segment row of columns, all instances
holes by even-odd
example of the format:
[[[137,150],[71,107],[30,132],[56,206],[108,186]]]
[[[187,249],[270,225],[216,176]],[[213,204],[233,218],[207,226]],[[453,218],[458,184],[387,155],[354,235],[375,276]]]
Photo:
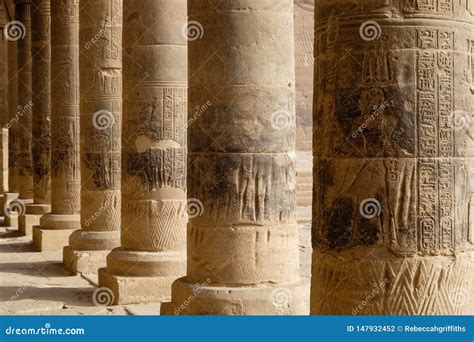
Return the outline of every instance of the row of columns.
[[[22,202],[28,204],[20,225],[33,225],[33,244],[41,251],[63,249],[63,263],[74,273],[99,272],[99,285],[112,291],[115,304],[171,301],[162,306],[163,314],[308,314],[309,287],[300,280],[295,195],[295,79],[293,1],[227,1],[211,5],[208,0],[80,0],[18,0],[15,17],[26,27],[23,39],[1,44],[7,47],[8,72],[0,65],[0,95],[7,85],[10,120],[18,116],[18,124],[9,130],[10,183],[3,201],[11,201],[17,191]],[[472,172],[470,127],[458,121],[473,114],[474,12],[470,0],[464,0],[435,8],[387,3],[354,4],[352,0],[317,1],[315,13],[315,139],[314,144],[313,273],[311,289],[311,314],[469,314],[474,306],[470,297],[463,304],[458,297],[472,292]]]

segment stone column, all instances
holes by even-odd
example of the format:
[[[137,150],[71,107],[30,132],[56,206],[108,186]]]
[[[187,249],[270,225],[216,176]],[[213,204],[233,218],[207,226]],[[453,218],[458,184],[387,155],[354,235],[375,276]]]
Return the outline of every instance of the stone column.
[[[50,34],[51,28],[50,0],[33,0],[32,7],[32,64],[33,118],[32,123],[33,140],[32,149],[34,197],[33,196],[34,203],[26,205],[26,210],[24,215],[19,218],[19,230],[21,235],[31,235],[33,226],[39,225],[41,216],[51,211],[51,179],[50,174],[51,152],[51,51],[51,38]]]
[[[20,113],[22,113],[21,109],[18,105],[18,79],[17,40],[21,38],[22,32],[15,33],[16,30],[10,32],[6,29],[3,34],[8,33],[6,36],[8,43],[8,77],[9,81],[8,86],[8,101],[9,121],[6,126],[8,130],[8,159],[9,165],[8,180],[9,192],[5,193],[0,202],[0,206],[1,214],[4,218],[4,226],[10,227],[18,225],[18,214],[11,215],[12,211],[10,210],[12,202],[17,200],[19,193],[18,145],[18,122]],[[9,7],[9,22],[15,22],[15,6]],[[12,30],[14,27],[10,25],[9,29]]]
[[[316,54],[314,119],[319,140],[315,147],[315,183],[314,194],[313,253],[311,312],[316,315],[413,315],[474,314],[474,308],[474,219],[474,179],[472,114],[474,109],[474,9],[472,1],[406,2],[368,2],[360,5],[351,0],[335,1],[316,1]]]
[[[40,227],[33,230],[33,241],[36,247],[41,250],[62,250],[68,243],[69,236],[73,230],[80,229],[80,193],[79,108],[79,0],[51,0],[51,60],[51,104],[51,189],[51,213],[43,216],[40,220]]]
[[[187,22],[187,9],[186,0],[129,0],[124,15],[124,50],[128,52],[124,59],[124,112],[122,160],[122,203],[121,248],[114,249],[107,259],[107,268],[99,271],[99,285],[113,290],[116,304],[126,304],[165,301],[171,298],[171,283],[185,274],[187,206],[186,193],[186,166],[187,144],[186,129],[187,97],[187,41],[181,31]]]
[[[5,27],[8,21],[6,15],[4,12],[3,6],[0,6],[0,129],[0,196],[3,196],[4,193],[8,192],[8,129],[6,128],[9,121],[8,94],[9,73],[8,70],[8,43],[7,36],[5,32]],[[0,207],[0,213],[2,210]]]
[[[187,276],[176,281],[172,288],[172,302],[163,312],[171,314],[204,314],[247,315],[308,314],[308,294],[301,282],[299,272],[298,235],[295,214],[295,82],[293,7],[293,0],[261,1],[248,0],[213,3],[206,0],[197,0],[189,3],[189,76],[189,112],[209,102],[212,106],[205,112],[195,116],[189,127],[188,184],[188,202],[199,212],[190,211],[190,221],[188,225],[188,241]]]
[[[23,38],[17,41],[18,73],[18,117],[16,139],[18,156],[17,156],[19,191],[19,197],[24,204],[32,203],[33,199],[33,187],[32,142],[32,110],[33,106],[32,97],[32,63],[31,34],[31,8],[32,0],[15,0],[17,20],[22,23],[24,27],[20,27],[23,31]]]
[[[83,51],[80,57],[81,123],[81,229],[74,232],[69,239],[69,246],[65,247],[63,255],[64,264],[74,273],[94,273],[106,265],[106,257],[110,250],[120,245],[120,223],[121,197],[120,192],[121,168],[121,124],[122,102],[122,0],[82,0],[80,4],[80,45]]]

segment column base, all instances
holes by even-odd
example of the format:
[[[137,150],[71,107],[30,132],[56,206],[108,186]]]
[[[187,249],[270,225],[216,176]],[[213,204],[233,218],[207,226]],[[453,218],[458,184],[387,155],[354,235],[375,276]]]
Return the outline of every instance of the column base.
[[[176,277],[135,277],[115,275],[109,273],[106,268],[101,268],[99,271],[99,286],[111,289],[114,294],[114,305],[144,304],[149,303],[156,303],[169,301],[171,297],[171,285],[176,279]]]
[[[27,204],[26,207],[26,213],[18,218],[18,222],[19,232],[21,236],[28,236],[32,235],[33,226],[38,226],[40,223],[40,218],[45,214],[51,211],[51,206],[46,204]]]
[[[65,214],[67,215],[47,213],[41,217],[40,221],[40,225],[42,229],[60,230],[69,230],[73,231],[81,228],[80,217],[79,213],[78,215],[70,214]]]
[[[69,238],[68,244],[63,250],[63,264],[74,274],[96,274],[100,268],[105,267],[107,263],[107,256],[113,248],[115,248],[120,245],[120,232],[104,232],[88,231],[80,229],[73,232]]]
[[[111,252],[107,258],[107,268],[99,270],[99,286],[109,288],[113,291],[116,305],[130,304],[157,303],[167,301],[171,299],[171,286],[176,279],[183,276],[186,272],[186,255],[185,251],[164,251],[150,252],[129,250],[121,248],[116,248]]]
[[[311,315],[474,315],[474,251],[458,253],[454,256],[425,256],[399,257],[385,249],[375,250],[373,248],[362,251],[357,249],[336,253],[314,250],[313,255],[311,301]]]
[[[69,237],[72,232],[71,230],[44,229],[39,226],[35,226],[33,229],[33,244],[38,251],[42,252],[49,251],[49,252],[56,251],[61,251],[68,243]]]
[[[62,251],[64,247],[68,245],[69,241],[69,237],[75,228],[80,227],[80,215],[60,215],[48,213],[44,215],[40,219],[40,226],[33,227],[33,245],[40,251]]]
[[[235,287],[218,287],[210,285],[206,283],[202,284],[191,282],[185,277],[174,282],[172,286],[172,301],[162,306],[162,315],[308,315],[309,311],[309,284],[306,284],[301,281],[284,284],[263,284],[259,286]]]
[[[105,267],[106,263],[107,255],[111,252],[107,250],[105,251],[81,251],[73,250],[70,246],[66,246],[63,250],[63,263],[68,270],[74,275],[83,274],[96,274],[100,268]]]

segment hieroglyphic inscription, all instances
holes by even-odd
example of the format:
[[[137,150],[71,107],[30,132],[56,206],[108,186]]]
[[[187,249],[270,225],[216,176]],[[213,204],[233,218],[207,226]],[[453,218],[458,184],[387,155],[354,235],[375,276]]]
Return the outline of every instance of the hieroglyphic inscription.
[[[454,112],[454,88],[453,73],[454,59],[453,55],[454,43],[454,33],[446,31],[425,29],[417,31],[416,74],[417,109],[418,125],[418,163],[419,193],[418,218],[420,233],[420,250],[431,255],[440,249],[447,250],[453,247],[454,227],[454,172],[452,159],[454,152],[454,142],[452,125]]]

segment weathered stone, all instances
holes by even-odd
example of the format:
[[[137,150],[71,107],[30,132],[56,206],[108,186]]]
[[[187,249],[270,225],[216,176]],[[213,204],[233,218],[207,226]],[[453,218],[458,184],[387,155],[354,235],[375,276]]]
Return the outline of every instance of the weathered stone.
[[[14,39],[8,39],[8,77],[9,81],[8,86],[8,101],[9,121],[6,127],[9,131],[8,153],[9,159],[9,191],[18,194],[19,192],[18,164],[17,159],[17,148],[18,117],[19,113],[18,106],[18,72],[17,49],[17,41]],[[13,20],[15,16],[14,6],[11,6],[12,13],[10,15],[9,20]]]
[[[0,7],[0,197],[3,193],[8,192],[8,129],[6,128],[9,121],[8,85],[9,83],[8,58],[8,42],[7,38],[8,36],[5,31],[5,26],[7,23],[7,17],[2,5]],[[0,207],[0,212],[3,210]]]
[[[474,19],[471,1],[405,2],[391,1],[375,1],[355,4],[352,0],[316,1],[315,55],[316,59],[314,116],[315,130],[320,138],[314,145],[315,188],[312,237],[314,249],[313,256],[311,314],[415,315],[474,314],[473,256],[472,246],[474,242],[473,213],[473,160],[472,115],[474,107],[473,87]]]
[[[18,70],[18,108],[16,128],[17,134],[16,139],[17,165],[19,188],[19,196],[21,200],[33,199],[32,144],[33,139],[32,134],[32,73],[31,24],[31,8],[32,0],[15,0],[17,20],[22,23],[24,27],[19,28],[23,33],[22,37],[17,42]]]
[[[124,124],[122,158],[122,204],[121,247],[113,251],[107,258],[107,268],[100,271],[99,276],[100,286],[106,286],[114,291],[116,304],[125,304],[158,302],[171,299],[171,283],[185,274],[186,266],[185,250],[186,246],[187,203],[186,198],[186,165],[187,143],[186,131],[187,81],[187,41],[182,32],[186,25],[187,7],[185,0],[129,0],[124,16],[124,50],[128,52],[124,58],[124,93],[129,95],[124,99]]]
[[[42,234],[38,233],[35,235],[43,239],[34,243],[42,249],[40,244],[45,243],[49,246],[55,246],[55,250],[61,251],[67,243],[69,237],[73,230],[80,228],[80,177],[79,128],[79,0],[51,0],[51,26],[55,29],[51,30],[51,96],[51,185],[52,189],[51,198],[51,212],[41,217],[39,230],[53,230],[57,232],[50,234]],[[66,243],[56,245],[45,240],[49,237],[53,237],[57,241],[66,241]]]
[[[197,0],[189,3],[189,24],[202,33],[192,37],[189,47],[189,111],[208,102],[212,105],[190,125],[188,196],[190,203],[199,204],[199,212],[190,216],[188,227],[188,247],[187,276],[174,283],[171,306],[165,306],[164,312],[182,314],[304,314],[308,312],[301,293],[302,285],[299,273],[298,236],[295,214],[295,89],[293,7],[293,0],[223,2],[211,4],[206,0]],[[191,303],[184,303],[190,294],[195,294]]]
[[[85,0],[80,2],[80,44],[82,51],[80,56],[81,140],[81,229],[74,232],[69,239],[69,246],[65,247],[63,258],[65,265],[82,265],[78,261],[68,259],[79,257],[79,254],[72,251],[87,251],[91,254],[98,254],[88,260],[95,265],[89,264],[86,271],[106,266],[105,252],[120,245],[120,221],[121,199],[120,189],[121,171],[121,161],[122,71],[122,0]],[[76,269],[71,271],[82,273],[86,270]]]
[[[312,137],[313,133],[312,126],[313,83],[314,57],[314,0],[294,0],[295,6],[295,18],[294,22],[295,32],[295,49],[296,81],[296,149],[299,151],[312,151]],[[297,198],[302,197],[297,191]]]
[[[33,118],[32,123],[33,141],[32,145],[33,181],[33,204],[26,205],[26,210],[24,215],[19,218],[19,230],[21,234],[31,235],[33,225],[38,225],[41,216],[51,210],[51,179],[50,174],[51,152],[51,127],[50,123],[51,117],[51,37],[50,33],[51,25],[50,0],[32,0],[33,11],[31,27],[32,31],[32,80],[33,104],[32,111]],[[29,209],[30,206],[35,208]]]

